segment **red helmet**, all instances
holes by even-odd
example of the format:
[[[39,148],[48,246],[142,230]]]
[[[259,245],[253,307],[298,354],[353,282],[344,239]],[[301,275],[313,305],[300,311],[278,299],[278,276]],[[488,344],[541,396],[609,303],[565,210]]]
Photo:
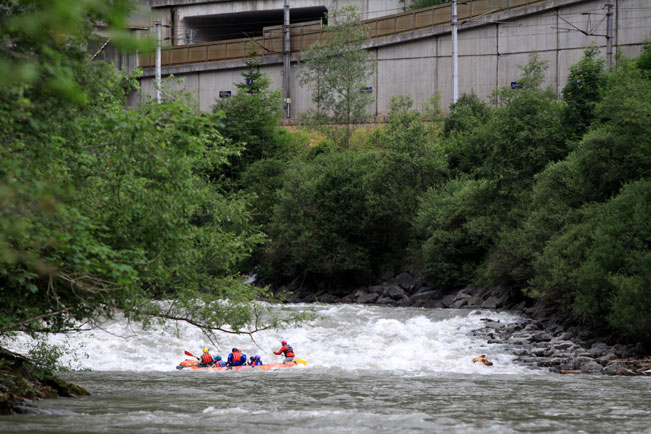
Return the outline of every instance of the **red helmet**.
[[[282,340],[281,343],[281,344],[286,345],[287,343],[287,341],[286,340]]]

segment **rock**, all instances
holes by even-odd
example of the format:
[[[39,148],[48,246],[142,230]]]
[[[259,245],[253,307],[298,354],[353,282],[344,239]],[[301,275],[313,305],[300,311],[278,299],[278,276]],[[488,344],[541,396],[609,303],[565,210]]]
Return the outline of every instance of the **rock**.
[[[337,303],[341,300],[338,297],[331,294],[325,294],[319,297],[318,296],[318,301],[324,303]]]
[[[375,293],[364,293],[357,298],[357,303],[375,303],[379,296],[379,294]]]
[[[569,341],[563,341],[553,345],[553,350],[556,351],[564,351],[572,349],[576,347],[574,343]]]
[[[551,341],[552,337],[549,333],[545,332],[540,332],[538,333],[534,333],[530,339],[534,342],[547,342]]]
[[[399,286],[395,285],[390,285],[392,286],[387,287],[383,294],[383,297],[389,297],[393,299],[394,300],[399,300],[406,297],[406,294],[404,290]]]
[[[370,286],[367,291],[369,293],[379,294],[383,294],[386,288],[385,286],[381,285],[372,285],[374,286]]]
[[[406,297],[397,302],[397,305],[401,307],[405,307],[412,306],[413,304],[412,300],[410,298]]]
[[[455,297],[456,294],[449,294],[445,296],[444,296],[441,301],[442,306],[446,308],[450,308],[452,305],[454,301]]]
[[[481,304],[481,308],[488,309],[497,309],[499,300],[498,298],[494,296],[490,296]]]
[[[405,290],[409,290],[413,288],[416,282],[416,278],[412,275],[409,273],[404,272],[400,274],[393,281],[400,287]]]
[[[376,303],[381,304],[391,304],[395,303],[395,300],[393,298],[386,296],[382,296],[376,300]]]
[[[430,290],[428,291],[420,292],[420,291],[411,296],[410,298],[412,302],[416,302],[420,300],[430,300],[437,299],[440,294],[440,291],[436,290]]]
[[[581,373],[592,374],[601,374],[603,373],[603,369],[601,365],[593,360],[590,361],[582,364],[579,369]]]

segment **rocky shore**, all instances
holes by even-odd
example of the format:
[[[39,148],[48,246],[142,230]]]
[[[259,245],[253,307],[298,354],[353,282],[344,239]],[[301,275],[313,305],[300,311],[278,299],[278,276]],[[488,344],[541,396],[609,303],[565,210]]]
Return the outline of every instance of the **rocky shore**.
[[[56,378],[51,371],[38,367],[24,357],[1,348],[0,349],[0,415],[19,413],[23,412],[27,403],[31,401],[48,398],[81,396],[90,394],[84,389]]]
[[[456,290],[448,290],[431,285],[423,281],[415,269],[397,274],[385,273],[374,285],[351,289],[304,289],[280,288],[291,293],[288,302],[357,303],[409,307],[475,309],[477,314],[482,314],[481,309],[515,311],[522,317],[517,323],[504,324],[486,319],[484,327],[475,331],[476,335],[516,356],[516,362],[566,374],[651,375],[651,360],[641,347],[611,342],[609,337],[598,336],[561,316],[551,307],[525,299],[518,291],[504,287],[482,288],[471,286]]]

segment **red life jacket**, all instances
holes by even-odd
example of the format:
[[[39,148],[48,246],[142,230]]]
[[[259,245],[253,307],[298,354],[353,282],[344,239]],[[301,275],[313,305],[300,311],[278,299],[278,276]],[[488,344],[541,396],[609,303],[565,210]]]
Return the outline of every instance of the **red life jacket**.
[[[293,350],[294,349],[290,346],[286,346],[286,348],[283,352],[286,358],[287,357],[293,357],[295,356]]]
[[[211,355],[208,353],[203,353],[201,357],[201,362],[205,364],[211,364],[213,363],[213,359]]]
[[[241,361],[241,353],[239,352],[234,352],[236,353],[232,353],[232,362],[237,362]]]

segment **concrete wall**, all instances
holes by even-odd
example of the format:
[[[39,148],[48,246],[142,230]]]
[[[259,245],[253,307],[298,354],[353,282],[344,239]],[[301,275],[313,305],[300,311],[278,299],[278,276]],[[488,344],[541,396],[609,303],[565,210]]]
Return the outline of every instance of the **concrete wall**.
[[[520,77],[520,67],[526,64],[530,53],[536,51],[549,65],[545,83],[560,92],[566,83],[570,66],[580,59],[585,48],[592,44],[598,45],[605,55],[606,29],[604,0],[551,0],[541,4],[490,15],[461,24],[459,32],[459,94],[473,92],[483,99],[487,99],[496,87],[509,85]],[[369,85],[373,86],[374,103],[368,110],[381,121],[388,112],[391,95],[410,95],[417,104],[440,94],[442,108],[446,110],[451,102],[451,51],[450,28],[446,26],[373,40],[367,48],[374,53],[378,61],[376,73],[369,77]],[[163,68],[163,74],[186,78],[184,87],[197,96],[201,110],[209,110],[220,90],[236,90],[234,83],[242,81],[240,73],[245,69],[242,61],[231,61]],[[636,56],[640,54],[643,41],[650,37],[651,21],[651,5],[649,0],[615,0],[613,26],[617,50],[628,56]],[[309,89],[301,87],[296,80],[298,58],[292,64],[291,109],[292,117],[312,106]],[[263,71],[271,77],[274,88],[282,88],[282,58],[278,56],[264,57]],[[143,94],[153,94],[153,69],[147,68],[143,76]]]
[[[166,40],[175,45],[181,45],[187,43],[186,36],[186,19],[215,15],[248,12],[275,10],[282,10],[284,6],[284,0],[243,0],[221,1],[189,0],[151,0],[153,11],[153,20],[160,20],[165,27]],[[369,19],[401,12],[403,8],[399,0],[290,0],[290,8],[324,7],[329,11],[348,5],[357,6],[363,19]]]

